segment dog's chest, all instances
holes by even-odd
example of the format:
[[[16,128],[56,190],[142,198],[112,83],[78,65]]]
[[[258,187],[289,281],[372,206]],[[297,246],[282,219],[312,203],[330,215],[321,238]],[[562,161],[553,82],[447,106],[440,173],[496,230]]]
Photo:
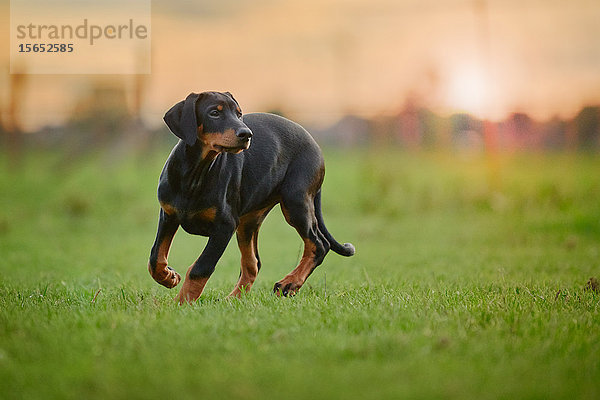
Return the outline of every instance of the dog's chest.
[[[197,235],[210,236],[213,232],[218,211],[215,206],[203,208],[193,211],[187,211],[183,210],[178,216],[182,227],[188,233]]]
[[[161,207],[169,216],[175,216],[183,229],[188,233],[197,235],[210,236],[214,228],[216,219],[219,212],[217,206],[196,207],[192,208],[178,202],[161,202]]]

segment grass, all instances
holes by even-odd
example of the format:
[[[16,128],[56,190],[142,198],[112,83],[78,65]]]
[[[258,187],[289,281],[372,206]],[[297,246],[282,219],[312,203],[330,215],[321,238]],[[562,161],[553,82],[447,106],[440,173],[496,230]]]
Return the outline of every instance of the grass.
[[[358,250],[352,259],[330,254],[295,298],[277,298],[270,293],[273,283],[290,271],[298,260],[301,241],[275,208],[261,229],[260,246],[263,268],[251,293],[239,300],[224,300],[238,278],[239,255],[233,239],[197,305],[178,307],[170,299],[176,294],[153,283],[146,270],[146,260],[154,237],[157,217],[156,181],[168,149],[114,162],[103,154],[66,164],[57,155],[42,153],[28,154],[20,169],[0,171],[0,399],[153,398],[312,398],[316,399],[447,398],[572,398],[591,399],[600,397],[600,294],[583,289],[588,278],[600,275],[600,158],[563,155],[527,155],[502,157],[491,181],[489,166],[480,156],[414,155],[387,149],[326,151],[327,173],[324,189],[324,215],[330,229],[340,241],[352,241]],[[169,261],[181,273],[198,256],[206,240],[178,232]]]

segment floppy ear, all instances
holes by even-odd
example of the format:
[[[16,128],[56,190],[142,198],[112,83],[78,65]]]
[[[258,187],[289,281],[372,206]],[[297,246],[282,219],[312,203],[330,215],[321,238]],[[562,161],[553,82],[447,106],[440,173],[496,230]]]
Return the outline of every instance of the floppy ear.
[[[187,145],[192,146],[197,142],[197,133],[199,124],[197,120],[196,111],[196,104],[201,95],[202,94],[190,93],[185,100],[178,103],[169,110],[166,113],[163,119],[171,132],[184,141]]]
[[[236,104],[239,108],[239,103],[237,101],[230,92],[224,92],[224,94],[228,95]]]

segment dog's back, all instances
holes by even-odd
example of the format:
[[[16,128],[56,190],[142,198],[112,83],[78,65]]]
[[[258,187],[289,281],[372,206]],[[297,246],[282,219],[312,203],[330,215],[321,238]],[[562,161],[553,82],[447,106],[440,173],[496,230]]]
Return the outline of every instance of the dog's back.
[[[296,123],[278,115],[266,113],[253,113],[244,115],[243,121],[254,133],[252,141],[252,146],[243,154],[252,158],[263,155],[268,155],[275,157],[272,164],[279,164],[279,162],[289,162],[298,155],[307,156],[317,156],[322,159],[320,148],[310,134],[300,125]]]
[[[242,153],[230,158],[240,157],[243,161],[241,185],[241,193],[250,194],[256,199],[242,199],[246,209],[259,206],[257,203],[259,198],[267,199],[273,196],[279,196],[284,181],[293,182],[294,185],[302,183],[295,179],[286,179],[298,175],[300,180],[312,179],[325,166],[320,148],[310,134],[300,125],[281,116],[265,113],[244,114],[243,121],[250,128],[254,134],[250,148]]]

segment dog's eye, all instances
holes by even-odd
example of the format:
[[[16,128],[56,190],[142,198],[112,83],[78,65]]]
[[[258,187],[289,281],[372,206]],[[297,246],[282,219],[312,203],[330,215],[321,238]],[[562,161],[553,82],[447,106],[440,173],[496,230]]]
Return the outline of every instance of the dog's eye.
[[[214,109],[209,112],[209,116],[214,117],[219,117],[220,113],[218,110]]]
[[[238,111],[237,116],[240,120],[242,118],[242,114],[243,113],[239,112]]]

